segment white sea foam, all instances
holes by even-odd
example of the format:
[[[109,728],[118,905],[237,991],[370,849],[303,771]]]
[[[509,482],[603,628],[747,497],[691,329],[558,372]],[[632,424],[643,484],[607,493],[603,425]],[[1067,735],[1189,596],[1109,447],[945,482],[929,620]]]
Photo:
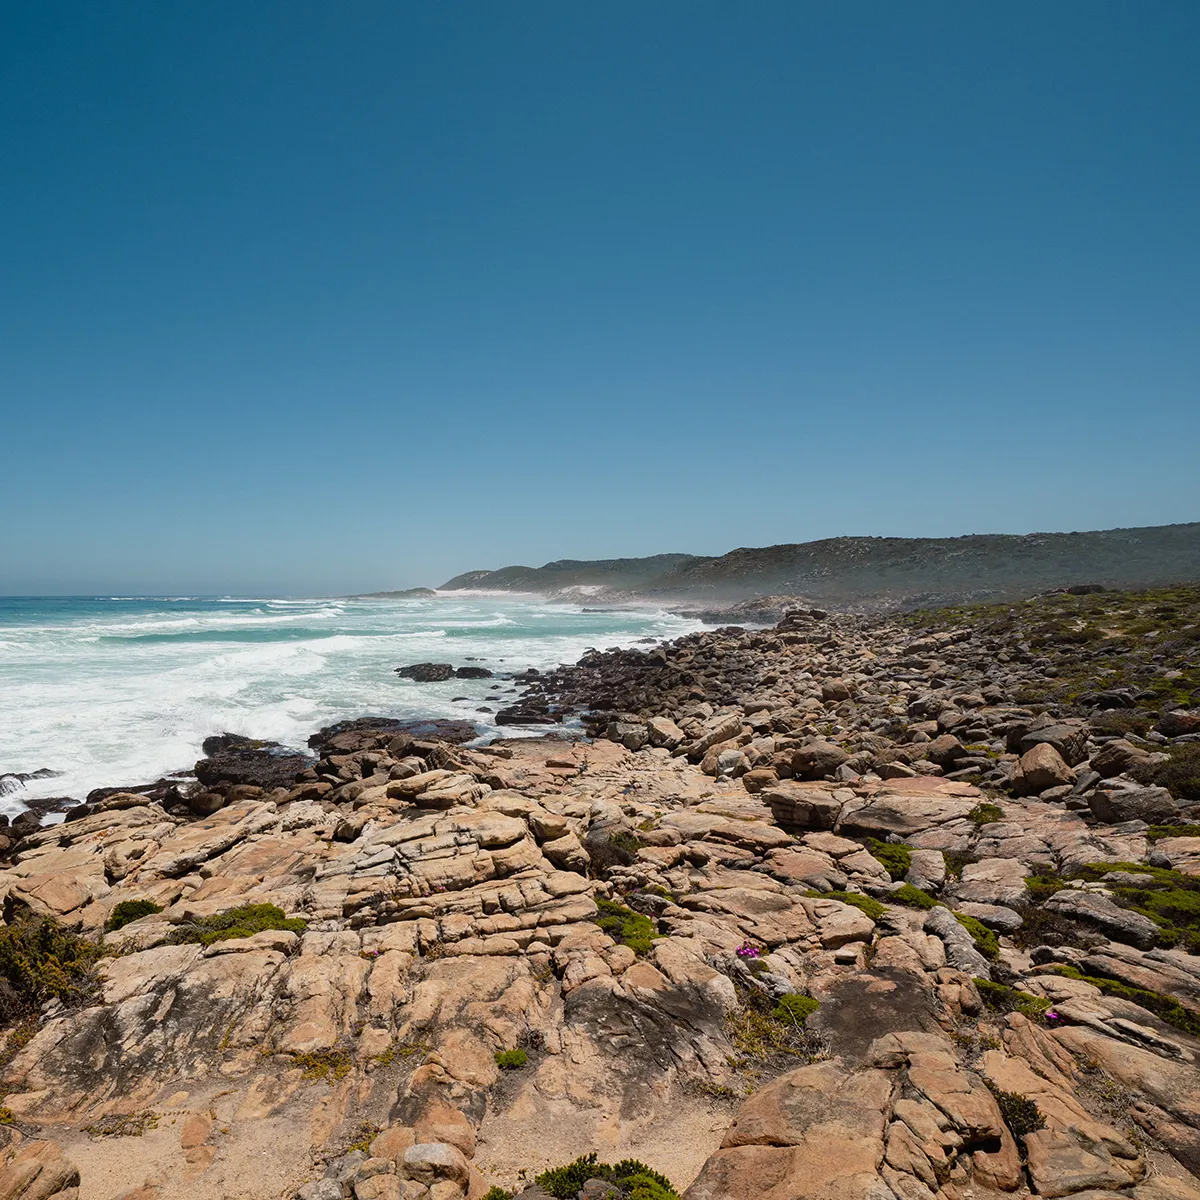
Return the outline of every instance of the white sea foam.
[[[6,681],[0,692],[0,772],[30,772],[45,766],[63,773],[57,778],[31,781],[21,793],[0,798],[0,812],[18,812],[21,798],[63,795],[82,797],[93,787],[145,782],[194,764],[206,736],[225,730],[302,747],[310,733],[325,724],[367,714],[403,717],[457,717],[478,720],[482,733],[497,732],[479,706],[497,709],[514,699],[502,675],[532,667],[542,670],[577,659],[587,648],[634,644],[641,639],[674,637],[697,627],[694,622],[659,611],[584,612],[578,605],[549,605],[523,597],[486,597],[454,592],[435,598],[356,600],[273,598],[198,600],[182,597],[0,603],[0,648]],[[394,667],[426,660],[487,666],[497,678],[424,684],[396,677]]]

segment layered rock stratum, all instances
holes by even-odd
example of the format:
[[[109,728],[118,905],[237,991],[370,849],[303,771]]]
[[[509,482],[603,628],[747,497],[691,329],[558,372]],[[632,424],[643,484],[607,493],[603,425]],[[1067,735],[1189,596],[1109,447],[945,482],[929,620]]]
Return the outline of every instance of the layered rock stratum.
[[[322,732],[309,759],[231,738],[215,739],[190,788],[101,794],[57,824],[14,836],[0,874],[4,1047],[1,1198],[75,1200],[245,1197],[249,1200],[498,1200],[505,1195],[707,1200],[964,1200],[994,1196],[1199,1200],[1200,1158],[1200,727],[1196,588],[1151,595],[1057,596],[1022,606],[871,621],[797,609],[771,630],[719,629],[645,651],[591,652],[578,665],[532,681],[521,703],[560,730],[473,747],[465,730],[366,720]],[[593,1153],[609,1165],[636,1158],[653,1176],[629,1168],[553,1170]]]

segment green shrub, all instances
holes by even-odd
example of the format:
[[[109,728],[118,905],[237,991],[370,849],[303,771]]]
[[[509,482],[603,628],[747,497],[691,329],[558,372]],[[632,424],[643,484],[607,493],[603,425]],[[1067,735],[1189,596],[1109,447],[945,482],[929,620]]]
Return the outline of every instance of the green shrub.
[[[601,929],[616,941],[629,947],[639,955],[649,953],[653,940],[660,936],[650,918],[604,898],[597,898],[596,902],[599,913],[593,920]]]
[[[282,910],[272,904],[250,904],[231,909],[179,927],[170,939],[175,944],[197,943],[207,946],[219,941],[245,937],[268,930],[286,930],[302,934],[308,924],[301,918],[287,918]]]
[[[1045,1119],[1036,1102],[1021,1094],[1002,1090],[988,1080],[987,1085],[996,1099],[1002,1118],[1015,1139],[1022,1141],[1026,1135],[1045,1128]]]
[[[631,1200],[679,1200],[678,1194],[666,1178],[637,1160],[624,1160],[612,1165],[597,1162],[597,1153],[593,1152],[564,1166],[551,1169],[536,1176],[536,1183],[557,1200],[575,1200],[576,1195],[590,1179],[600,1179],[613,1183]]]
[[[46,1000],[53,998],[66,1003],[82,1002],[95,986],[95,967],[106,951],[102,944],[63,928],[52,919],[26,915],[0,927],[0,978],[5,986],[0,991],[0,1021],[9,1024],[37,1011]]]
[[[126,900],[118,903],[111,911],[105,925],[105,931],[113,932],[142,917],[162,912],[162,906],[148,900]]]
[[[790,1022],[803,1027],[808,1017],[819,1008],[819,1002],[812,997],[796,994],[786,994],[780,998],[772,1011],[772,1017],[778,1022]]]
[[[1002,1013],[1018,1012],[1032,1019],[1038,1018],[1052,1006],[1050,1001],[1020,990],[977,977],[974,982],[986,1007],[995,1012]]]
[[[492,1186],[484,1195],[482,1200],[513,1200],[513,1193],[498,1186]]]
[[[928,910],[939,906],[940,902],[926,891],[909,884],[905,884],[889,894],[888,899],[891,902],[918,909]]]
[[[806,894],[810,898],[829,899],[836,900],[853,906],[859,909],[873,920],[877,921],[885,915],[887,910],[885,906],[872,898],[862,894],[842,891],[821,892],[814,890],[810,890]]]
[[[503,1070],[510,1070],[523,1068],[527,1065],[528,1059],[526,1051],[522,1049],[514,1049],[505,1051],[496,1052],[494,1058],[497,1066]]]
[[[1182,743],[1164,747],[1171,760],[1164,763],[1139,765],[1131,769],[1129,774],[1141,783],[1166,787],[1175,798],[1193,803],[1200,802],[1200,743]]]
[[[611,844],[635,856],[643,845],[642,840],[633,832],[625,830],[620,830],[609,837]]]
[[[964,927],[973,938],[976,949],[986,958],[990,960],[995,960],[999,953],[999,943],[997,935],[976,919],[967,915],[952,910],[952,914],[959,923]]]
[[[908,846],[887,843],[870,837],[865,845],[869,853],[887,868],[890,876],[894,881],[903,880],[911,866],[912,851]]]
[[[1004,817],[1003,810],[995,803],[981,802],[973,807],[966,815],[969,820],[978,827],[991,823],[1002,821]]]

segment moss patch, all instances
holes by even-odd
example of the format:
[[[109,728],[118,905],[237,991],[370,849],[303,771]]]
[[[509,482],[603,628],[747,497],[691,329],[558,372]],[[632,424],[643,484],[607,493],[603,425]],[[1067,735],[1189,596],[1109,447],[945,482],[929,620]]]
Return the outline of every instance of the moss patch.
[[[933,896],[924,890],[908,884],[904,884],[889,894],[888,898],[891,902],[918,909],[927,910],[940,906],[940,902]]]
[[[803,1026],[809,1016],[816,1011],[820,1003],[815,999],[809,996],[797,994],[788,994],[781,997],[772,1011],[773,1020],[784,1023],[793,1023],[798,1026]]]
[[[887,843],[874,838],[869,838],[866,843],[866,847],[871,855],[877,859],[888,871],[894,881],[903,880],[911,866],[912,852],[908,846]]]
[[[805,894],[811,898],[836,900],[854,906],[864,913],[873,920],[877,921],[885,915],[887,910],[884,905],[870,897],[857,893],[838,891],[822,892],[814,890],[810,890]]]
[[[976,919],[967,915],[951,910],[954,917],[967,931],[971,936],[978,951],[986,958],[993,961],[999,956],[999,942],[996,933],[988,928]]]
[[[340,1049],[326,1049],[309,1052],[299,1053],[292,1056],[296,1065],[303,1069],[303,1079],[313,1081],[320,1080],[335,1081],[343,1078],[352,1070],[353,1062],[351,1056],[347,1051]]]
[[[515,1070],[527,1066],[528,1058],[526,1051],[520,1048],[504,1051],[496,1052],[494,1058],[497,1066],[502,1070]]]
[[[629,947],[639,955],[648,954],[654,940],[660,936],[650,918],[607,899],[597,898],[598,915],[593,920],[602,930],[616,941]]]

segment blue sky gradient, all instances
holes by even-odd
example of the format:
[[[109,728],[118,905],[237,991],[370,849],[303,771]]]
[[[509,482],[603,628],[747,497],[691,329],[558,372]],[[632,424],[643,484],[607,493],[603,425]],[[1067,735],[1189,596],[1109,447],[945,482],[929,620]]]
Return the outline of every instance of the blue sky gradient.
[[[8,2],[0,42],[0,593],[322,593],[434,583],[467,568],[680,550],[700,553],[845,534],[931,535],[1096,528],[1200,520],[1200,238],[1199,5],[1184,3],[708,3],[269,3]]]

